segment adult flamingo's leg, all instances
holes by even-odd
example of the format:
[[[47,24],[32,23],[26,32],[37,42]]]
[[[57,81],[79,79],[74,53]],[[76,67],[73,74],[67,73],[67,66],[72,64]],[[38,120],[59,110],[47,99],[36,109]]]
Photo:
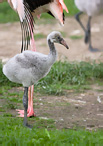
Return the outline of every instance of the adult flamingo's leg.
[[[30,88],[29,86],[28,97],[28,108],[27,113],[28,111],[27,117],[33,117],[34,116],[35,117],[36,116],[33,108],[33,96],[34,90],[34,86],[33,84]],[[32,48],[31,49],[32,51],[36,51],[36,47],[33,34],[32,32],[31,45]]]
[[[29,86],[28,98],[29,96],[28,100],[28,104],[27,117],[35,117],[36,116],[33,108],[33,94],[34,90],[34,86],[33,84],[30,88]]]
[[[27,117],[35,117],[36,116],[33,108],[33,95],[34,89],[34,85],[31,85],[33,86],[29,87],[28,92],[28,104]],[[24,117],[24,110],[18,110],[20,109],[17,110],[19,115],[17,116],[20,117]]]
[[[34,90],[34,86],[33,84],[30,88],[29,86],[28,97],[28,107],[27,114],[28,112],[27,117],[35,117],[36,116],[33,108],[33,96]],[[32,32],[31,45],[32,48],[31,49],[32,51],[36,51],[36,47],[33,34]]]
[[[28,93],[28,104],[27,117],[35,117],[36,116],[33,108],[33,94],[34,90],[34,86],[33,84],[30,88],[29,86]],[[32,51],[36,51],[36,47],[33,34],[32,32],[31,45],[32,48],[31,49]],[[17,116],[20,117],[24,117],[24,110],[18,110],[20,109],[17,110],[19,115]]]

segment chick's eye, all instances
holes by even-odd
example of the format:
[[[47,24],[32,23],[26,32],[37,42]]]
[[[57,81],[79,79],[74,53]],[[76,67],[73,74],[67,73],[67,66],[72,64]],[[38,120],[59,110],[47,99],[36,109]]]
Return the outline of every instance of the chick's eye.
[[[59,35],[57,38],[60,39]]]

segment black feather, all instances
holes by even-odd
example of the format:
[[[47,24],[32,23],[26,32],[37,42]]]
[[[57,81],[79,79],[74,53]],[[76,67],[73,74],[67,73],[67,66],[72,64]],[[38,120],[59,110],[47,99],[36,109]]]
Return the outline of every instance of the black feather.
[[[27,50],[28,48],[29,43],[30,45],[30,39],[32,36],[33,31],[34,27],[34,21],[33,17],[31,13],[31,11],[28,4],[26,2],[24,5],[25,17],[23,21],[24,22],[21,22],[22,37],[22,41],[21,52],[24,50]]]
[[[48,14],[54,17],[54,16],[49,10]]]
[[[24,3],[27,3],[29,5],[31,12],[32,12],[39,7],[54,1],[55,0],[24,0]]]

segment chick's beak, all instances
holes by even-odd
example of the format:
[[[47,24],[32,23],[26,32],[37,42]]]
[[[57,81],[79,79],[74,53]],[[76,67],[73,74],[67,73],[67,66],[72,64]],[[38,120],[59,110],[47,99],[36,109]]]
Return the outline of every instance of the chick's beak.
[[[60,44],[64,45],[68,50],[69,48],[65,40],[63,38],[60,42]]]

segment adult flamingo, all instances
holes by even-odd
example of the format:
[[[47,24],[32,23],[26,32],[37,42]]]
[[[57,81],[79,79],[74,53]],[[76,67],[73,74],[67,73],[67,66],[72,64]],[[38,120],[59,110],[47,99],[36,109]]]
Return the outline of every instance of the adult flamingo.
[[[31,43],[32,51],[36,51],[36,48],[33,33],[34,24],[34,20],[33,17],[40,16],[42,12],[43,13],[46,12],[48,13],[57,19],[58,19],[61,25],[64,25],[65,17],[63,12],[63,8],[68,14],[68,10],[66,6],[63,1],[64,0],[7,0],[7,1],[12,8],[18,13],[20,19],[22,34],[22,42],[21,53],[24,50],[28,49],[28,45]],[[27,115],[28,117],[35,116],[35,114],[33,108],[33,98],[34,86],[33,86],[29,88],[28,97],[28,113]],[[24,111],[20,110],[16,110],[20,113],[19,117],[23,117],[24,115]],[[0,2],[3,2],[5,0],[0,0]]]
[[[91,21],[92,17],[97,15],[101,13],[102,11],[103,13],[103,0],[75,0],[75,3],[77,7],[80,11],[81,12],[77,13],[75,17],[76,17],[76,21],[77,20],[84,31],[85,33],[85,43],[89,43],[89,50],[92,51],[98,51],[98,49],[93,48],[91,44]],[[80,16],[83,12],[87,14],[88,16],[87,28],[86,29],[80,20]]]

